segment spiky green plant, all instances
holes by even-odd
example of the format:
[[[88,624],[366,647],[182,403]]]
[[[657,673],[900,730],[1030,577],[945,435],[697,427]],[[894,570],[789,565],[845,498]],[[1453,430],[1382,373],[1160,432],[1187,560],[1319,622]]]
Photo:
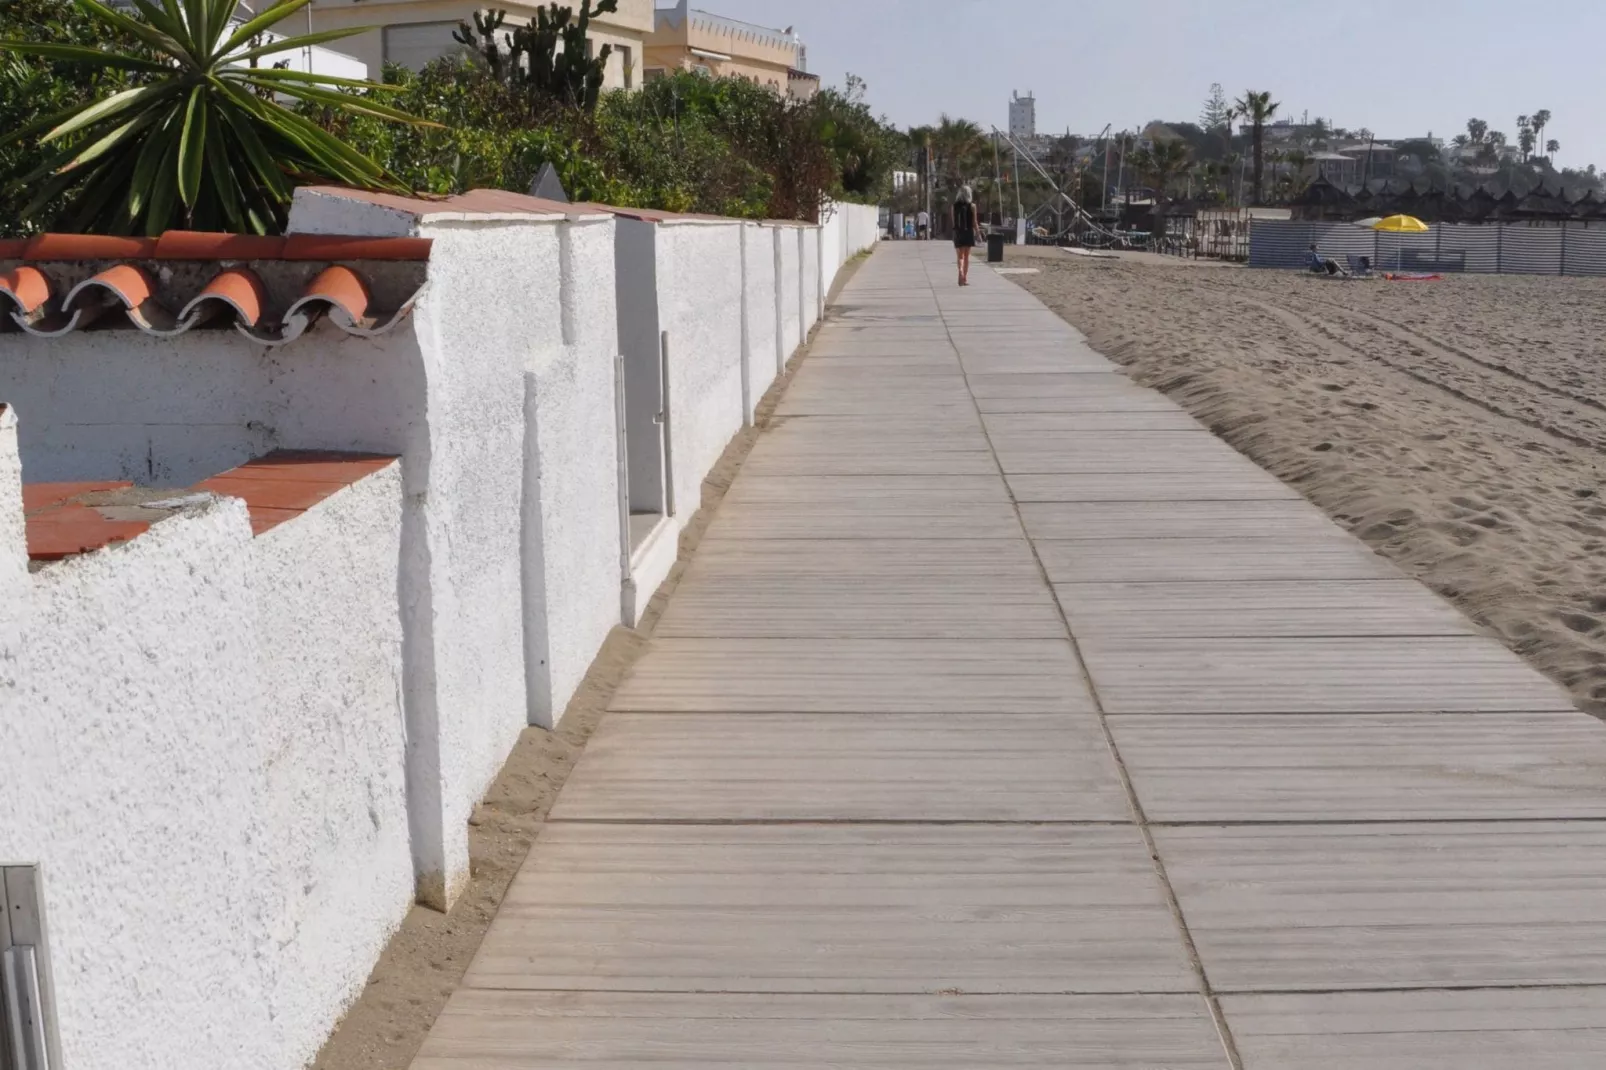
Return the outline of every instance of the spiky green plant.
[[[74,44],[0,40],[0,52],[128,70],[139,83],[102,99],[82,102],[4,135],[0,144],[37,136],[54,150],[43,165],[18,181],[36,192],[24,215],[68,194],[72,203],[58,225],[76,231],[155,234],[176,227],[270,233],[281,229],[294,187],[312,180],[399,191],[399,187],[381,166],[278,102],[289,97],[348,112],[415,124],[423,121],[371,99],[388,87],[360,80],[257,65],[268,57],[363,32],[365,26],[315,32],[264,43],[263,34],[311,1],[282,0],[243,24],[230,25],[239,0],[132,0],[139,17],[123,14],[96,0],[73,0],[82,11],[142,43],[144,54],[104,51]]]

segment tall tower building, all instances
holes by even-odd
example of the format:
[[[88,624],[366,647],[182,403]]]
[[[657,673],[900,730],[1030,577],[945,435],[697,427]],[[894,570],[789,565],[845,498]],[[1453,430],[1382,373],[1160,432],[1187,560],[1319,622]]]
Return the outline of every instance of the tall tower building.
[[[1035,109],[1035,97],[1029,92],[1025,97],[1014,91],[1009,107],[1009,130],[1012,138],[1031,138],[1036,136]]]

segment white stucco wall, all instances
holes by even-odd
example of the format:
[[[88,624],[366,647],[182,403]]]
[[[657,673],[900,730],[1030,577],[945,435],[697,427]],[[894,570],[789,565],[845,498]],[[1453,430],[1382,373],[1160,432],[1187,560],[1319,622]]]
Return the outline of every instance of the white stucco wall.
[[[805,338],[820,316],[821,283],[820,268],[820,246],[819,227],[806,227],[801,230],[802,239],[801,265],[800,272],[802,283],[801,307],[802,317],[802,331]]]
[[[636,345],[654,376],[658,331],[669,331],[676,515],[638,553],[636,604],[645,604],[673,563],[679,528],[700,505],[702,480],[798,344],[840,262],[875,240],[874,210],[844,205],[829,229],[722,221],[643,222],[609,218],[429,218],[332,202],[301,212],[308,229],[433,237],[428,285],[409,319],[388,335],[366,340],[325,328],[276,351],[219,330],[160,340],[129,331],[86,332],[48,341],[14,333],[0,337],[0,382],[14,408],[0,415],[0,708],[41,713],[0,719],[0,752],[22,756],[29,776],[0,781],[0,859],[44,864],[66,1064],[74,1070],[237,1067],[294,1070],[311,1055],[359,986],[414,892],[444,904],[467,876],[467,819],[525,725],[555,720],[622,611],[613,356]],[[404,459],[254,540],[240,503],[221,501],[163,521],[131,544],[27,572],[17,486],[19,465],[30,481],[113,478],[183,486],[277,447],[386,451]]]
[[[63,1063],[84,1070],[214,1065],[274,1066],[278,1043],[265,994],[272,985],[259,952],[269,951],[264,880],[281,862],[262,803],[263,769],[256,739],[264,712],[250,557],[250,532],[243,503],[232,500],[168,519],[126,546],[49,566],[32,577],[16,705],[0,721],[0,751],[28,775],[0,778],[0,858],[42,866]]]
[[[614,289],[614,221],[601,217],[560,227],[563,345],[533,351],[525,379],[525,457],[524,514],[525,606],[531,722],[549,726],[557,721],[613,626],[620,624],[621,550],[620,544],[615,399],[615,355],[619,352]]]
[[[782,299],[780,326],[780,341],[785,360],[790,360],[801,343],[803,333],[801,311],[802,294],[801,271],[802,243],[802,228],[778,224],[776,228],[780,252],[780,268],[778,278],[778,286]]]
[[[827,293],[838,269],[845,260],[847,243],[846,228],[847,218],[846,205],[830,204],[822,213],[819,231],[821,272],[825,284],[822,290],[822,296]]]
[[[745,369],[745,412],[748,422],[752,421],[758,403],[778,375],[775,252],[775,227],[748,222],[743,226],[744,300],[743,308],[744,324],[743,348]]]
[[[404,798],[398,613],[394,596],[401,507],[399,473],[392,467],[334,495],[302,516],[253,539],[243,502],[220,498],[168,518],[126,545],[46,565],[8,599],[22,620],[12,702],[0,720],[0,751],[25,774],[0,779],[0,858],[42,868],[62,1063],[81,1070],[163,1070],[223,1066],[289,1070],[310,1059],[346,1005],[360,992],[372,963],[410,904],[413,883]],[[0,551],[12,563],[21,549],[12,538]]]
[[[396,590],[401,547],[402,491],[400,464],[394,464],[336,493],[298,518],[266,531],[250,542],[258,616],[258,655],[265,696],[257,741],[266,792],[258,808],[276,859],[276,870],[262,879],[265,934],[273,951],[267,1006],[286,1045],[278,1066],[298,1066],[312,1057],[342,1011],[361,991],[367,975],[414,898],[406,795],[401,622]]]
[[[660,324],[669,337],[668,387],[671,408],[673,480],[677,507],[676,521],[683,524],[700,505],[702,481],[743,423],[741,325],[741,222],[674,221],[659,224],[656,250]]]

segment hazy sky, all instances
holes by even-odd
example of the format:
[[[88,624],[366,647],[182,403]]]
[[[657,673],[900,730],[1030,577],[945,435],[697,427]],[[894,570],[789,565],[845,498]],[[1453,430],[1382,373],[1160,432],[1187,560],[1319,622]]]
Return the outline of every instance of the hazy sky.
[[[901,126],[935,121],[942,111],[1005,127],[1010,90],[1035,91],[1039,132],[1095,134],[1108,123],[1132,128],[1154,118],[1195,119],[1212,82],[1221,82],[1230,98],[1250,87],[1269,90],[1294,119],[1306,113],[1391,138],[1428,133],[1449,139],[1475,115],[1515,140],[1516,116],[1546,108],[1554,115],[1544,137],[1561,142],[1558,166],[1606,165],[1606,85],[1601,62],[1606,40],[1606,3],[1601,0],[1413,0],[1144,0],[1128,4],[1113,0],[693,0],[693,6],[778,28],[794,24],[808,46],[810,68],[832,85],[850,71],[867,79],[871,104]]]

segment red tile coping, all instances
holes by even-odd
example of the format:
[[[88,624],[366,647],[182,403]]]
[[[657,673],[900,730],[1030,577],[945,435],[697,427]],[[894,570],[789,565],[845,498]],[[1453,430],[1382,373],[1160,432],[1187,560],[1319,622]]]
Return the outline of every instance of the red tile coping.
[[[23,506],[25,517],[84,494],[126,489],[133,485],[130,481],[73,481],[23,484]]]
[[[77,554],[99,549],[114,543],[130,540],[145,532],[150,526],[149,522],[109,519],[93,508],[75,504],[59,504],[41,512],[25,516],[26,545],[30,560],[41,561],[56,560]]]
[[[443,212],[458,212],[468,214],[516,214],[569,216],[587,212],[595,213],[601,209],[589,205],[563,202],[500,190],[478,189],[455,195],[436,195],[418,194],[406,196],[332,186],[304,187],[308,192],[371,204],[416,217]]]
[[[195,485],[195,489],[243,499],[251,517],[253,532],[258,535],[294,518],[342,489],[395,462],[398,458],[390,455],[316,451],[281,450],[273,452]]]
[[[169,231],[157,238],[134,238],[98,235],[44,234],[32,238],[0,242],[0,258],[33,261],[136,260],[216,260],[239,261],[262,260],[319,261],[347,260],[428,261],[433,239],[412,237],[377,237],[329,235],[296,235],[273,237],[205,232]]]
[[[268,454],[195,485],[190,489],[244,499],[255,536],[297,517],[342,489],[397,461],[390,455],[328,451],[280,450]],[[57,560],[132,539],[149,529],[151,522],[107,517],[98,507],[75,500],[89,494],[129,489],[133,484],[125,481],[82,481],[24,484],[23,499],[28,555],[34,561]]]

